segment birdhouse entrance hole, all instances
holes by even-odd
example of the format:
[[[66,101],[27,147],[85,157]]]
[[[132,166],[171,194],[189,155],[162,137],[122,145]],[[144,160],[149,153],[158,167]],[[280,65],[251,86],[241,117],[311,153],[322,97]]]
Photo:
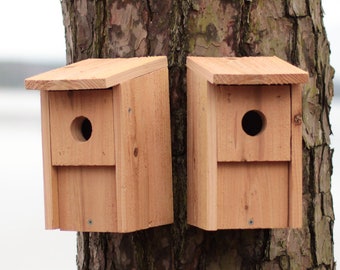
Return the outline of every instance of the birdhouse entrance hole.
[[[76,117],[73,121],[71,125],[71,131],[74,138],[75,139],[82,142],[87,141],[89,140],[92,134],[92,125],[89,119],[83,116],[79,116],[81,117]]]
[[[244,114],[244,115],[242,119],[242,128],[244,132],[250,136],[255,136],[259,134],[265,127],[266,120],[265,119],[264,114],[259,111],[255,110],[251,110]]]

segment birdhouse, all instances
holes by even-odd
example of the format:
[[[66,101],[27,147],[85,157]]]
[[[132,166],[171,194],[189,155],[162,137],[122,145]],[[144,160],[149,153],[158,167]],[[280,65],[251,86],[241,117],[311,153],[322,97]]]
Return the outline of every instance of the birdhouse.
[[[307,82],[308,73],[276,57],[207,58],[201,57],[187,57],[188,131],[187,139],[188,147],[188,201],[187,199],[188,223],[206,230],[301,227],[302,221],[302,93],[301,83]]]
[[[146,57],[125,59],[88,59],[26,79],[25,88],[41,90],[43,153],[46,228],[77,231],[118,232],[128,232],[173,223],[171,149],[170,120],[167,57]]]

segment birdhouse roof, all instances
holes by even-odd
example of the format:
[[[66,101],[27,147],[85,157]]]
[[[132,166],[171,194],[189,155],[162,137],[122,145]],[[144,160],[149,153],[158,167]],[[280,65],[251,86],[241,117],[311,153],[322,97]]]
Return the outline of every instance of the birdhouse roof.
[[[190,69],[201,74],[203,76],[211,83],[216,84],[229,85],[233,85],[276,84],[298,84],[307,82],[308,78],[308,73],[284,61],[277,57],[273,56],[271,57],[188,57],[186,65]]]
[[[25,84],[26,89],[49,90],[75,90],[98,89],[104,89],[109,88],[120,83],[146,74],[162,68],[167,67],[167,60],[165,56],[154,56],[156,57],[124,58],[98,59],[89,59],[81,61],[34,76],[26,79]]]

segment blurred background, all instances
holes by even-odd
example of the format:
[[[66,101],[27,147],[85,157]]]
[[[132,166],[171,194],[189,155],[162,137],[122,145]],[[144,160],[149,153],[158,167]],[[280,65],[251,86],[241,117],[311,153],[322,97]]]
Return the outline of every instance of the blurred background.
[[[2,217],[0,224],[0,252],[1,268],[8,270],[26,269],[43,270],[47,269],[58,270],[76,270],[76,232],[44,231],[44,215],[40,111],[39,91],[30,91],[24,90],[24,78],[61,66],[65,65],[65,43],[60,1],[33,0],[29,1],[20,0],[16,1],[1,1],[0,6],[0,162],[0,212]],[[331,120],[333,133],[331,146],[335,149],[333,161],[334,170],[332,178],[332,190],[336,217],[340,216],[340,197],[335,196],[340,192],[340,185],[338,181],[340,174],[340,123],[339,119],[340,115],[340,76],[337,71],[334,79],[335,89],[335,95],[331,112]],[[324,16],[324,21],[331,45],[331,63],[335,69],[340,71],[340,38],[338,33],[340,25],[340,17],[337,13],[340,9],[340,1],[334,0],[323,0]],[[335,253],[336,260],[340,260],[340,224],[336,221],[334,229]]]
[[[76,270],[76,232],[48,231],[44,229],[44,212],[40,110],[40,102],[39,91],[30,91],[24,90],[24,78],[61,66],[66,64],[64,33],[60,1],[56,0],[20,0],[18,1],[0,1],[0,8],[0,161],[0,212],[1,216],[0,227],[0,237],[1,241],[0,250],[0,269],[13,270],[23,269],[28,270]]]

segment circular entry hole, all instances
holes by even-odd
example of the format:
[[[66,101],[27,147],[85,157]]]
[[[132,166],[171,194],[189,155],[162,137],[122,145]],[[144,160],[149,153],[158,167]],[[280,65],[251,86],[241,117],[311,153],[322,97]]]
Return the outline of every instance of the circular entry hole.
[[[250,136],[255,136],[257,135],[264,129],[265,125],[265,118],[263,114],[259,111],[255,110],[251,110],[246,113],[245,114],[242,119],[242,127],[245,133],[249,135]]]
[[[71,132],[74,138],[75,139],[79,141],[84,141],[82,142],[89,140],[92,134],[92,125],[89,119],[83,116],[79,116],[74,119],[71,125]]]

